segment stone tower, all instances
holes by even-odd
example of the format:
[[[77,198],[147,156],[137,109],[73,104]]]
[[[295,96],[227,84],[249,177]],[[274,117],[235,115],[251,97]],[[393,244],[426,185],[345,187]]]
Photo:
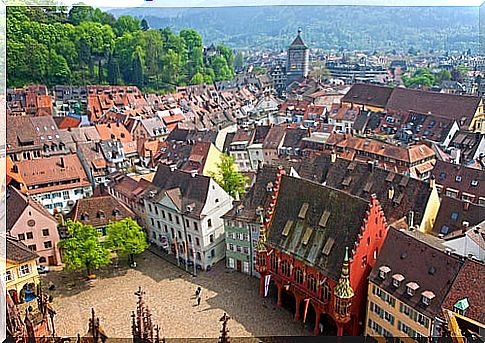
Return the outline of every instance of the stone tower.
[[[301,29],[299,29],[297,36],[289,47],[287,54],[287,84],[290,84],[294,81],[301,81],[302,79],[307,77],[309,70],[309,48],[305,44],[301,37]]]

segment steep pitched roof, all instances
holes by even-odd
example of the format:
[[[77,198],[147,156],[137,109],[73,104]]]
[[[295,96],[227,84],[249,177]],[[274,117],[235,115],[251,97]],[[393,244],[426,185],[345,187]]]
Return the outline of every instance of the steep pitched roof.
[[[395,88],[388,100],[386,107],[393,110],[410,111],[414,111],[420,113],[429,113],[440,115],[448,118],[457,120],[460,126],[468,126],[475,113],[480,102],[480,98],[473,96],[466,96],[417,90],[398,87],[399,88]],[[460,123],[461,118],[465,118],[464,123]]]
[[[308,181],[287,176],[283,176],[281,182],[275,211],[269,229],[268,242],[272,246],[323,271],[327,275],[336,280],[340,274],[341,268],[346,247],[352,247],[357,238],[368,208],[368,202],[340,191]],[[322,251],[329,239],[334,241],[332,250],[327,254]],[[326,222],[322,224],[322,217],[326,217]]]
[[[469,168],[464,166],[446,162],[445,161],[437,160],[434,168],[431,174],[435,177],[437,185],[438,184],[444,187],[443,192],[448,188],[450,188],[476,196],[473,202],[477,202],[478,197],[485,197],[485,171]]]
[[[17,239],[13,237],[6,235],[6,259],[15,263],[22,264],[22,263],[36,259],[39,256],[35,252],[31,251],[27,246]]]
[[[306,48],[308,48],[307,47],[304,42],[302,38],[301,37],[301,30],[298,30],[298,32],[297,36],[293,41],[290,46],[290,48],[294,48],[297,47],[302,48],[300,47]]]
[[[484,218],[484,207],[476,204],[461,201],[461,200],[446,196],[442,196],[440,207],[433,227],[433,234],[446,236],[456,231],[460,231],[465,228],[462,222],[468,222],[469,227],[479,224]]]
[[[135,214],[126,206],[110,195],[103,195],[105,196],[94,197],[81,199],[77,201],[75,206],[71,212],[70,218],[74,221],[79,221],[86,225],[91,225],[94,227],[103,227],[113,221],[118,221],[129,217],[134,218]]]
[[[365,84],[354,84],[347,93],[341,100],[343,102],[355,103],[360,104],[374,106],[383,108],[386,107],[388,101],[392,93],[393,88],[381,86]]]
[[[445,309],[454,310],[454,305],[462,299],[467,299],[469,307],[465,311],[465,316],[481,323],[485,323],[485,300],[482,287],[477,287],[477,285],[483,284],[483,278],[485,274],[485,265],[478,261],[467,259],[454,281],[450,291],[444,301],[443,306]]]
[[[168,166],[160,164],[150,186],[143,196],[150,201],[158,201],[162,199],[166,191],[178,188],[182,197],[182,209],[185,210],[187,205],[191,205],[192,209],[191,214],[199,216],[205,204],[209,190],[210,178],[199,174],[195,175],[175,169],[173,170]]]
[[[432,318],[439,315],[441,311],[441,306],[451,287],[463,263],[458,257],[447,254],[443,251],[420,240],[405,232],[390,228],[378,258],[369,278],[374,283],[403,302],[422,313]],[[425,291],[430,291],[435,295],[428,306],[423,304],[421,293]],[[411,282],[416,283],[418,288],[412,296],[408,295],[406,285]],[[405,279],[399,283],[399,287],[394,287],[392,279],[394,274],[401,274]],[[384,265],[390,269],[384,279],[380,278],[379,271]]]
[[[48,211],[40,204],[33,200],[28,198],[15,188],[10,186],[7,190],[6,213],[6,229],[7,231],[11,230],[22,214],[29,205],[31,206],[41,214],[50,219],[54,220]]]

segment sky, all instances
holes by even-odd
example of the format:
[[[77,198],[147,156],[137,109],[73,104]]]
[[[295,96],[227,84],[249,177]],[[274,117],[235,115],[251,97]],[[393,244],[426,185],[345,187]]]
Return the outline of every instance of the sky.
[[[81,1],[86,4],[91,6],[104,8],[117,7],[189,7],[208,7],[231,6],[247,6],[270,5],[368,5],[391,6],[479,6],[484,0],[150,0],[152,1],[144,0],[64,0],[63,2],[69,5],[77,3]]]

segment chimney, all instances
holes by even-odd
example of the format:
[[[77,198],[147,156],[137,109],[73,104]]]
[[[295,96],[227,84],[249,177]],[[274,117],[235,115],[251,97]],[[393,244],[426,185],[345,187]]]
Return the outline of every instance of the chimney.
[[[413,211],[409,211],[407,219],[408,219],[408,225],[409,229],[413,229],[414,227],[414,213]]]
[[[436,184],[434,175],[432,175],[430,179],[430,187],[431,189],[435,188]]]
[[[463,209],[464,211],[468,211],[469,207],[469,203],[470,204],[468,201],[464,201],[463,204]]]
[[[61,155],[60,160],[60,166],[61,168],[65,168],[65,164],[64,159]]]
[[[177,168],[175,164],[171,165],[170,166],[170,171],[172,172],[176,170]]]
[[[193,170],[190,172],[191,176],[195,178],[196,177],[198,173],[197,170]]]
[[[393,186],[391,186],[388,190],[388,196],[389,200],[392,200],[394,196],[395,191]]]
[[[463,221],[462,224],[462,233],[464,233],[468,230],[469,226],[469,222],[467,221]]]

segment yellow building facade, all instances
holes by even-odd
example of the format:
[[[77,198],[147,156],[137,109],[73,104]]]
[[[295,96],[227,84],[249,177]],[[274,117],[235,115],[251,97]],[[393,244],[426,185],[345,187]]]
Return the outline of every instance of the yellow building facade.
[[[36,259],[39,257],[21,242],[13,238],[7,237],[7,255],[6,260],[2,258],[0,265],[0,273],[5,281],[6,289],[9,293],[12,299],[16,304],[31,300],[35,295],[40,280],[37,268],[37,264]]]
[[[365,328],[365,335],[374,336],[397,337],[401,338],[406,337],[413,337],[417,338],[428,337],[432,335],[433,321],[432,319],[410,307],[372,282],[370,282],[368,292],[367,315],[367,320]],[[414,341],[412,338],[408,341]]]

